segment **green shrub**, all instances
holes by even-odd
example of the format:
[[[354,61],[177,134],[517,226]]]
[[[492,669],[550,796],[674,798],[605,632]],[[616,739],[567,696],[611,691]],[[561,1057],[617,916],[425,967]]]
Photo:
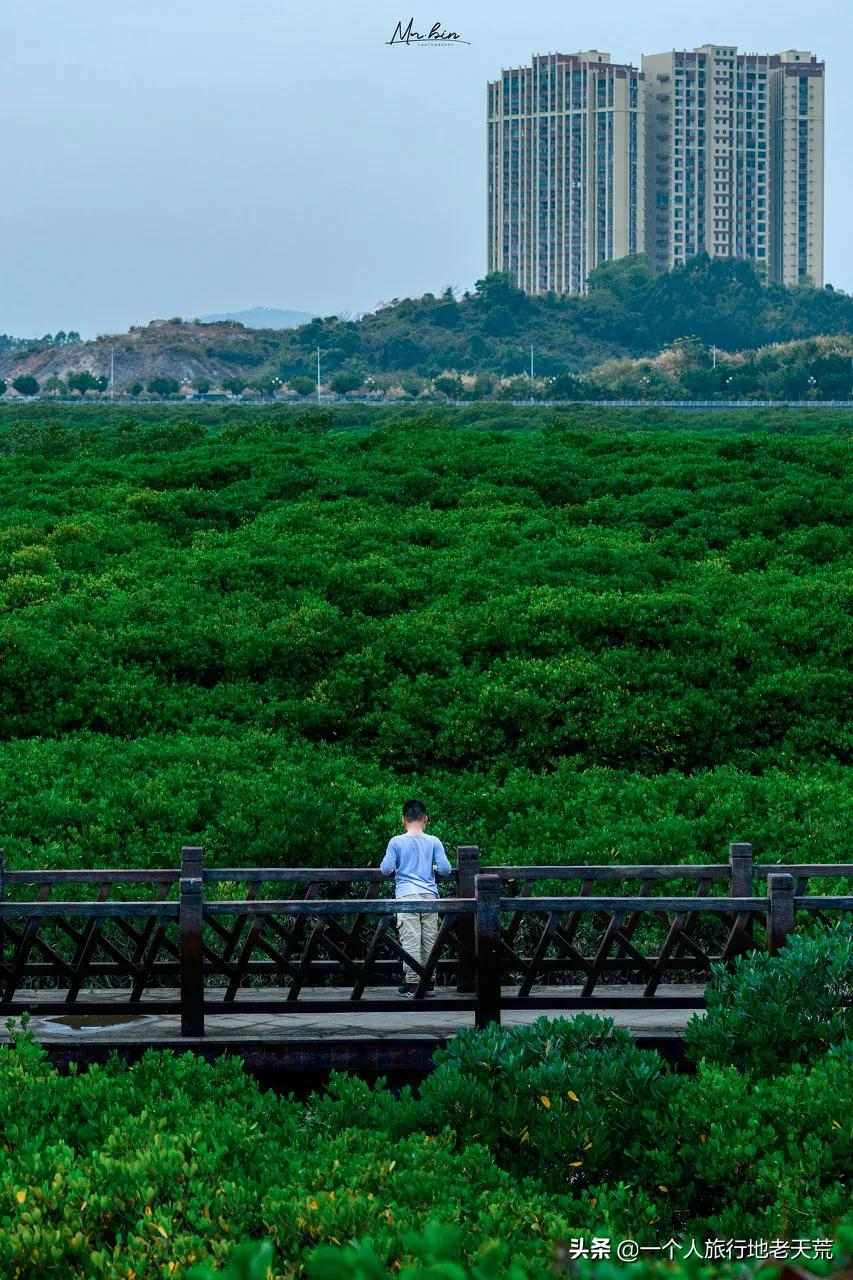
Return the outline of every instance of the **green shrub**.
[[[422,1234],[408,1233],[403,1237],[405,1251],[411,1260],[398,1273],[402,1280],[530,1280],[530,1272],[519,1258],[508,1260],[499,1244],[492,1242],[480,1251],[474,1261],[467,1265],[459,1261],[462,1251],[461,1233],[456,1229],[430,1224]],[[326,1245],[318,1249],[309,1257],[306,1270],[309,1280],[383,1280],[390,1274],[368,1238],[344,1249]]]
[[[812,936],[793,934],[775,957],[759,950],[737,958],[732,969],[716,964],[707,994],[707,1013],[690,1019],[685,1032],[685,1047],[689,1059],[725,1065],[731,1063],[759,1075],[772,1075],[787,1069],[790,1064],[814,1062],[846,1037],[853,1037],[853,926],[846,921]]]
[[[380,1131],[395,1140],[420,1128],[420,1103],[414,1098],[411,1088],[406,1085],[397,1096],[387,1088],[385,1079],[381,1078],[372,1086],[360,1077],[340,1072],[332,1072],[322,1093],[312,1095],[307,1106],[307,1113],[311,1126],[321,1134],[332,1135],[351,1128]]]
[[[793,1238],[809,1235],[830,1235],[853,1208],[848,1180],[853,1161],[853,1040],[847,1040],[810,1065],[795,1065],[783,1074],[756,1080],[736,1067],[701,1061],[694,1076],[682,1076],[643,1166],[646,1187],[658,1190],[666,1217],[682,1230],[689,1226],[692,1234]]]
[[[500,1069],[501,1047],[491,1034],[464,1036],[455,1055],[437,1068],[444,1085],[418,1099],[406,1092],[399,1103],[386,1091],[336,1077],[330,1096],[315,1095],[304,1104],[262,1093],[234,1059],[220,1059],[213,1067],[191,1054],[149,1053],[131,1068],[114,1059],[83,1074],[58,1075],[25,1027],[0,1054],[0,1275],[42,1274],[77,1280],[182,1273],[194,1266],[229,1267],[234,1280],[266,1266],[270,1252],[232,1251],[235,1242],[253,1240],[273,1246],[275,1280],[338,1269],[342,1277],[400,1272],[431,1280],[512,1275],[522,1259],[531,1279],[548,1273],[566,1240],[596,1234],[653,1244],[671,1236],[832,1237],[851,1212],[847,1175],[853,1159],[853,1041],[835,1047],[820,1061],[756,1083],[735,1067],[701,1063],[694,1078],[661,1072],[654,1055],[631,1054],[609,1022],[588,1018],[510,1031],[502,1048],[511,1068]],[[528,1142],[495,1130],[474,1132],[466,1100],[473,1086],[489,1091],[490,1111],[528,1125]],[[590,1123],[616,1129],[625,1152],[617,1152],[612,1134],[595,1131],[580,1185],[572,1160],[585,1104]],[[565,1110],[556,1103],[556,1088],[565,1091]],[[344,1251],[315,1254],[320,1245]],[[519,1098],[505,1095],[511,1082]]]
[[[503,1166],[547,1178],[552,1185],[566,1187],[633,1174],[677,1082],[657,1053],[639,1049],[629,1032],[614,1028],[612,1020],[582,1014],[571,1020],[539,1018],[529,1027],[462,1030],[436,1055],[437,1067],[422,1086],[419,1122],[435,1128],[450,1125],[459,1143],[484,1142]]]
[[[274,1251],[271,1243],[265,1242],[248,1242],[235,1246],[224,1269],[214,1270],[206,1265],[196,1266],[187,1271],[187,1280],[272,1280]]]
[[[129,1069],[114,1059],[105,1067],[59,1076],[27,1031],[14,1033],[13,1046],[0,1048],[0,1129],[5,1145],[0,1158],[0,1275],[46,1274],[84,1279],[171,1274],[170,1267],[226,1263],[235,1240],[268,1240],[284,1263],[283,1276],[302,1275],[305,1258],[316,1246],[370,1236],[385,1266],[396,1264],[407,1253],[404,1236],[436,1221],[457,1229],[461,1260],[472,1263],[484,1249],[495,1249],[503,1264],[524,1252],[546,1263],[565,1224],[557,1205],[539,1185],[499,1170],[487,1148],[474,1144],[457,1153],[453,1135],[412,1132],[392,1139],[384,1132],[350,1126],[321,1135],[298,1104],[261,1091],[233,1059],[220,1059],[213,1067],[191,1054],[149,1053]]]

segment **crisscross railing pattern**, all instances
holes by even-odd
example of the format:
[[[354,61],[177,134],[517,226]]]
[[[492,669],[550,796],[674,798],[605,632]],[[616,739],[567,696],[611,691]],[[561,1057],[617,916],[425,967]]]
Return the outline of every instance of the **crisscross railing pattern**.
[[[514,1008],[698,1007],[712,967],[760,946],[776,952],[793,930],[815,922],[828,929],[853,909],[853,864],[753,864],[751,845],[730,845],[728,864],[482,867],[478,848],[460,845],[449,897],[396,902],[377,868],[204,868],[201,848],[185,847],[179,870],[5,870],[0,856],[0,1011],[81,1012],[141,1013],[180,1014],[184,1035],[203,1036],[206,1014],[299,1012],[332,1014],[406,1009],[387,989],[399,981],[403,963],[418,976],[416,999],[437,979],[436,1011],[472,1011],[479,1026]],[[395,917],[409,912],[438,915],[438,934],[427,958],[408,954],[395,934]],[[821,880],[835,882],[848,892],[834,895],[814,893]]]
[[[63,991],[62,1003],[80,1013],[99,1012],[104,1002],[93,993],[97,990],[119,990],[127,998],[110,1002],[114,1012],[137,1012],[145,991],[156,985],[179,988],[182,962],[178,928],[179,900],[168,898],[181,879],[177,869],[5,871],[0,853],[0,1009],[8,1012],[25,1005],[27,992]],[[180,1012],[180,1000],[157,1003],[162,1012]],[[55,898],[57,890],[70,891],[72,897]],[[87,889],[95,898],[82,898]],[[46,1000],[45,1007],[59,1003]]]

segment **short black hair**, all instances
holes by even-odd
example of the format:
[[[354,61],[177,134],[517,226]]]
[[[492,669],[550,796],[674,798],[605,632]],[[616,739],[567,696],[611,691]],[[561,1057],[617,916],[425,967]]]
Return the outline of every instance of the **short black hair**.
[[[415,822],[420,821],[428,816],[426,806],[419,800],[407,800],[403,806],[403,816],[406,821]]]

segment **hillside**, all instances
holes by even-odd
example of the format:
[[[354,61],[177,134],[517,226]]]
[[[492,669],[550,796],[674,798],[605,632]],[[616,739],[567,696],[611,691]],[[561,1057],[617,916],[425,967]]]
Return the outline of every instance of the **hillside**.
[[[158,320],[123,335],[84,343],[37,342],[17,345],[0,356],[0,376],[8,381],[26,374],[42,385],[85,369],[96,376],[107,377],[113,352],[117,389],[147,384],[156,377],[218,386],[230,381],[267,390],[296,377],[314,377],[316,348],[321,349],[323,377],[346,372],[354,388],[372,376],[380,387],[409,378],[434,378],[448,371],[484,377],[483,390],[490,390],[494,379],[527,374],[532,346],[537,378],[587,374],[609,361],[654,357],[671,343],[691,338],[694,352],[713,345],[740,353],[824,335],[845,340],[853,331],[853,298],[833,289],[765,287],[749,262],[714,260],[701,256],[674,272],[657,276],[641,256],[607,264],[592,273],[588,297],[530,299],[497,273],[478,281],[475,291],[457,298],[453,290],[401,300],[356,320],[335,316],[317,317],[293,330],[250,329],[232,321],[208,323]]]
[[[96,376],[109,377],[111,352],[114,359],[116,387],[122,388],[137,382],[145,384],[158,377],[192,381],[203,377],[218,382],[236,372],[245,376],[276,359],[281,341],[281,332],[252,330],[232,321],[208,323],[185,322],[177,320],[153,320],[149,325],[132,327],[128,333],[69,345],[34,343],[18,347],[0,356],[0,376],[8,380],[23,375],[35,377],[41,386],[50,378],[66,381],[70,374],[85,370]]]

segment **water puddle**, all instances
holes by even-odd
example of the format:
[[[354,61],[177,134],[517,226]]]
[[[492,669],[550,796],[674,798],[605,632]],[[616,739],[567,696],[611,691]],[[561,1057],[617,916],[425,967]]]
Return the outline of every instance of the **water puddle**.
[[[86,1035],[107,1029],[113,1030],[137,1028],[155,1019],[156,1015],[148,1014],[122,1014],[105,1012],[92,1014],[81,1014],[49,1015],[41,1019],[44,1029],[62,1034]]]

